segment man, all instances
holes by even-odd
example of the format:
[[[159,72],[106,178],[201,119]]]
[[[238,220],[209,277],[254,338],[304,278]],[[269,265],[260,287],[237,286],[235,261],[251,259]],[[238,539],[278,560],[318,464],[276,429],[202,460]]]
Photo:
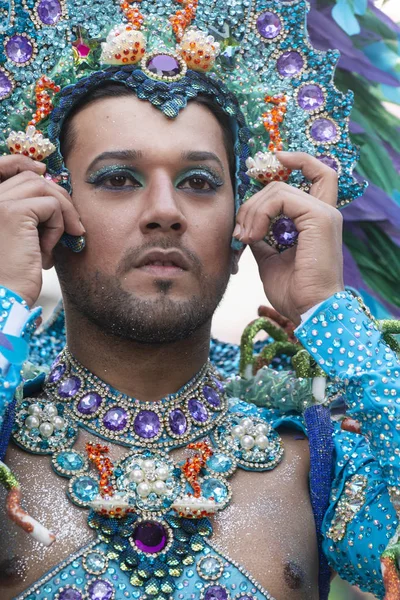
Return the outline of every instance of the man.
[[[305,313],[319,314],[312,308],[343,289],[341,257],[341,219],[336,204],[336,176],[334,171],[304,153],[280,153],[279,158],[284,166],[301,170],[312,183],[310,196],[283,183],[270,184],[242,206],[234,220],[233,185],[223,130],[209,108],[194,101],[172,122],[148,103],[126,94],[88,101],[67,123],[70,144],[64,147],[66,165],[71,175],[73,199],[56,184],[41,177],[44,167],[22,156],[2,157],[0,164],[2,179],[0,187],[1,256],[0,282],[33,307],[41,288],[41,268],[56,265],[63,290],[69,351],[83,366],[122,394],[151,403],[178,391],[199,371],[207,359],[212,315],[238,262],[238,252],[231,250],[230,241],[235,220],[235,235],[253,249],[266,293],[275,308],[298,325]],[[318,598],[316,536],[308,489],[309,456],[308,443],[286,425],[278,429],[285,447],[284,459],[271,471],[265,474],[240,470],[232,476],[232,504],[214,517],[212,540],[275,598]],[[8,586],[3,585],[2,598],[13,598],[92,538],[82,509],[71,506],[64,496],[65,483],[51,471],[46,457],[30,456],[11,444],[6,461],[19,477],[29,511],[57,533],[58,541],[50,550],[39,548],[14,527],[3,524],[3,561],[12,560]],[[298,247],[279,255],[263,241],[272,219],[282,212],[293,219],[299,232]],[[85,233],[87,247],[81,255],[55,245],[64,231],[74,236]],[[76,447],[84,451],[86,443],[102,442],[99,437],[81,429]],[[108,442],[112,462],[122,458],[128,449]],[[175,459],[184,457],[178,448],[171,453]],[[393,527],[393,513],[384,526]]]
[[[98,35],[103,36],[106,17],[114,24],[111,7],[76,3],[61,20],[54,5],[52,31],[42,5],[36,7],[37,52],[27,15],[18,16],[20,29],[4,40],[7,69],[0,76],[7,94],[0,117],[10,155],[1,158],[0,208],[1,396],[1,458],[12,435],[0,476],[7,493],[6,513],[20,528],[8,522],[2,560],[2,597],[29,600],[195,599],[204,600],[326,599],[332,570],[380,596],[384,595],[379,560],[398,524],[394,505],[398,481],[398,448],[396,388],[398,360],[352,295],[343,291],[340,214],[335,207],[363,193],[351,174],[356,153],[347,136],[348,99],[332,85],[335,56],[314,53],[303,34],[305,5],[279,2],[248,16],[248,3],[236,3],[225,23],[225,3],[216,2],[216,9],[192,0],[143,3],[120,3],[124,22],[109,29],[100,51]],[[292,358],[297,377],[265,369],[225,385],[208,359],[212,316],[239,261],[244,244],[252,247],[266,295],[276,310],[297,325],[296,335],[306,349]],[[49,358],[60,344],[57,335],[33,335],[42,270],[55,265],[62,286],[68,343],[51,366]],[[358,421],[362,436],[333,427],[325,399],[325,375],[344,383],[349,416]],[[25,362],[27,342],[37,349],[46,370]],[[49,53],[59,32],[60,61],[57,67]],[[21,66],[34,86],[22,94],[20,83]],[[14,102],[21,131],[10,131]],[[225,52],[210,35],[216,26]],[[207,31],[188,27],[196,17]],[[51,62],[55,81],[43,76]],[[92,39],[80,28],[84,19]]]

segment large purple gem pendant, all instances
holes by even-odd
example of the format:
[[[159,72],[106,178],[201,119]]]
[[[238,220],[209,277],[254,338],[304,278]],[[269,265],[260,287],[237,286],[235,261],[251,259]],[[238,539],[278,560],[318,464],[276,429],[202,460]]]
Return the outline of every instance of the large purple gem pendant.
[[[178,79],[186,74],[186,65],[181,63],[178,58],[171,54],[164,53],[160,54],[156,54],[148,58],[145,57],[142,62],[142,68],[152,78],[169,81]]]
[[[139,550],[147,554],[152,554],[160,552],[167,546],[168,540],[168,533],[165,527],[160,523],[156,521],[140,521],[135,527],[131,539],[131,544]]]
[[[272,241],[276,241],[274,245],[281,249],[289,248],[295,244],[299,235],[294,223],[291,219],[285,216],[281,216],[274,221],[271,228],[273,239]]]

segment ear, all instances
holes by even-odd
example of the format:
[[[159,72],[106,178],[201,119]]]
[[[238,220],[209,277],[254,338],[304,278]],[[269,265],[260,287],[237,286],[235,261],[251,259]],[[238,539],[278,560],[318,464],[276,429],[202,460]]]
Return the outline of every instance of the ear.
[[[232,262],[231,269],[231,274],[234,275],[238,273],[239,269],[239,261],[242,255],[245,248],[245,246],[244,246],[239,250],[233,250]]]

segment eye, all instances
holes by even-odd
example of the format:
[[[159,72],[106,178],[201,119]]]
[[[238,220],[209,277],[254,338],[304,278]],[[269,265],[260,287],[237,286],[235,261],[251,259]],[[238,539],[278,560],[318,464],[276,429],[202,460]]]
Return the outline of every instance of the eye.
[[[204,178],[199,176],[192,176],[188,177],[180,183],[178,187],[181,189],[191,189],[197,191],[206,191],[210,190],[215,189],[215,185],[214,188],[211,183]]]
[[[132,177],[129,178],[125,175],[115,175],[113,176],[108,178],[108,180],[104,180],[103,183],[104,183],[108,182],[111,187],[116,187],[120,188],[125,187],[127,183],[129,183],[135,187],[139,186],[139,183]]]
[[[89,177],[88,182],[98,188],[117,191],[122,190],[137,189],[142,185],[136,176],[136,174],[129,169],[113,168],[106,167],[100,170]]]

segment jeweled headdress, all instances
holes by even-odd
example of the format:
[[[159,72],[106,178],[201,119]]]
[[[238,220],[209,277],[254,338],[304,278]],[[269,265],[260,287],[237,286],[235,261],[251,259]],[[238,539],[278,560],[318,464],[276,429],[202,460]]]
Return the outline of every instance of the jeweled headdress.
[[[338,55],[337,51],[319,52],[309,43],[306,31],[307,2],[302,0],[143,0],[139,2],[102,0],[9,0],[2,9],[0,71],[0,147],[5,152],[22,152],[39,160],[46,160],[50,172],[60,173],[63,167],[57,139],[64,118],[77,97],[108,78],[133,87],[138,97],[149,100],[171,118],[175,117],[191,98],[208,91],[234,120],[240,121],[239,112],[226,89],[235,97],[246,121],[239,122],[236,131],[239,185],[237,191],[237,203],[244,201],[250,180],[263,184],[278,179],[307,190],[308,184],[300,172],[285,170],[276,158],[275,150],[300,150],[310,153],[338,172],[339,180],[339,208],[362,194],[363,186],[353,178],[352,170],[358,154],[348,137],[348,119],[352,103],[352,93],[343,94],[336,89],[333,78]]]

